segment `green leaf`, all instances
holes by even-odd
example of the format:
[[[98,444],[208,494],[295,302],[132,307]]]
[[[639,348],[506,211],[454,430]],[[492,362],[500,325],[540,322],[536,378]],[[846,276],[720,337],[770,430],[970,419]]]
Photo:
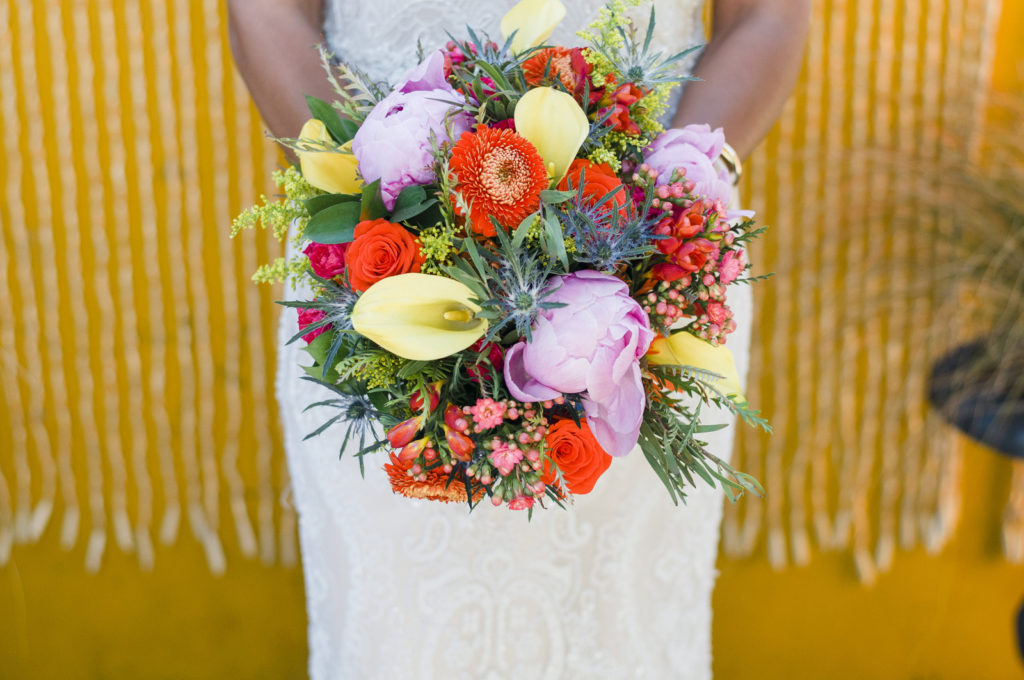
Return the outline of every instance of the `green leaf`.
[[[565,271],[568,271],[568,256],[565,248],[564,237],[561,226],[553,215],[547,214],[544,220],[546,239],[546,250],[549,256],[557,258],[562,265]]]
[[[334,205],[347,202],[359,201],[361,196],[354,194],[325,194],[311,197],[303,202],[309,215],[313,216],[325,209]]]
[[[306,101],[313,118],[320,120],[325,126],[332,137],[338,144],[343,144],[351,140],[357,127],[352,121],[348,121],[352,125],[346,126],[337,111],[325,101],[312,96],[306,95]]]
[[[514,233],[512,241],[512,249],[518,251],[521,247],[528,233],[530,225],[531,225],[538,215],[538,213],[534,212],[529,215],[519,224]]]
[[[577,191],[544,190],[540,191],[540,198],[543,203],[548,204],[558,204],[570,199],[576,195]]]
[[[304,237],[314,242],[324,244],[338,244],[351,242],[354,238],[354,227],[360,220],[360,203],[353,201],[348,201],[330,206],[320,211],[310,218],[304,232]]]
[[[355,121],[348,118],[340,118],[342,130],[345,137],[345,140],[341,142],[342,144],[353,139],[359,128],[359,124]]]
[[[437,199],[432,197],[428,198],[426,191],[422,185],[404,188],[396,200],[394,210],[390,218],[392,222],[402,222],[410,219],[422,213],[436,203]]]
[[[387,216],[387,211],[383,203],[380,190],[380,180],[378,179],[364,186],[362,194],[362,210],[360,216],[362,220],[371,220],[383,218]]]

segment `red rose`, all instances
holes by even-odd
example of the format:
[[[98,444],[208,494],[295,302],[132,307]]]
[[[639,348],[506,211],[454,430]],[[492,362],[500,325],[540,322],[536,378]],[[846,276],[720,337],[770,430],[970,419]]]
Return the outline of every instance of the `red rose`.
[[[308,257],[311,267],[316,275],[325,279],[331,279],[342,274],[345,268],[346,252],[350,244],[328,244],[310,243],[303,252]]]
[[[597,480],[609,467],[613,458],[598,445],[585,419],[578,427],[572,419],[564,419],[556,422],[548,431],[545,440],[550,458],[556,463],[570,492],[579,495],[591,492]],[[556,481],[556,473],[547,460],[542,479],[549,486]]]
[[[403,227],[381,219],[360,222],[355,228],[355,238],[346,252],[347,266],[349,281],[353,289],[362,292],[381,279],[405,273],[419,272],[425,258],[421,253],[419,240]]]
[[[584,202],[591,207],[611,194],[612,198],[604,202],[600,209],[610,221],[612,212],[617,211],[619,215],[618,222],[621,225],[630,218],[632,211],[631,197],[626,189],[611,169],[606,164],[597,164],[585,159],[575,159],[558,186],[559,190],[575,190],[580,186],[582,177]]]
[[[301,330],[326,318],[326,314],[322,310],[314,309],[298,309],[298,328]],[[302,336],[307,343],[311,343],[314,339],[323,333],[329,328],[327,324]]]

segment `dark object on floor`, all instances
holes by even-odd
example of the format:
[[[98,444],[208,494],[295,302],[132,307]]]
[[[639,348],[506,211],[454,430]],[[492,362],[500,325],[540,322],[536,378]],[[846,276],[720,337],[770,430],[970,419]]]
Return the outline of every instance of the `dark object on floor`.
[[[1005,455],[1024,459],[1024,399],[1019,395],[1011,395],[1009,388],[995,384],[975,368],[982,362],[985,351],[985,340],[980,339],[958,347],[938,360],[933,367],[928,386],[929,399],[944,419],[971,437]]]
[[[1017,615],[1016,628],[1016,632],[1018,651],[1024,663],[1024,603],[1022,603]]]

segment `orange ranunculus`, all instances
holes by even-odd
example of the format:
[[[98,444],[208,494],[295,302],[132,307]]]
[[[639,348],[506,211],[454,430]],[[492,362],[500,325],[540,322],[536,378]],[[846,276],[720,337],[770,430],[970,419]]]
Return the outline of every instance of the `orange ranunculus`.
[[[565,176],[558,185],[559,190],[575,190],[580,186],[582,177],[584,201],[592,207],[610,193],[615,195],[601,205],[600,210],[610,219],[612,211],[618,211],[620,225],[632,215],[632,204],[628,191],[607,164],[597,164],[585,159],[577,159],[572,162]]]
[[[401,274],[419,272],[425,258],[421,253],[419,240],[403,227],[380,219],[363,221],[355,226],[354,239],[346,254],[347,272],[352,289],[362,292],[381,279]]]
[[[609,467],[613,457],[603,450],[594,437],[585,419],[578,427],[572,419],[564,419],[556,422],[549,430],[545,438],[549,456],[557,465],[570,492],[579,495],[591,492],[597,480]],[[548,486],[556,481],[555,471],[547,461],[542,479]]]

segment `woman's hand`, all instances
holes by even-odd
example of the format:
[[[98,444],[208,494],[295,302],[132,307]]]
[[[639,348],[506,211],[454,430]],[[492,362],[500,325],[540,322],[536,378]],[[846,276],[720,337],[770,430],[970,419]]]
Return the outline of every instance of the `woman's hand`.
[[[327,100],[333,99],[334,95],[322,69],[315,46],[325,42],[322,31],[323,0],[228,0],[230,42],[236,64],[265,122],[274,136],[281,137],[296,137],[309,114],[303,95],[309,94]]]
[[[701,81],[688,83],[672,124],[678,126],[694,123],[707,123],[714,127],[723,127],[728,141],[742,158],[747,156],[772,127],[792,89],[798,76],[810,19],[811,0],[714,0],[712,36],[693,72]]]

